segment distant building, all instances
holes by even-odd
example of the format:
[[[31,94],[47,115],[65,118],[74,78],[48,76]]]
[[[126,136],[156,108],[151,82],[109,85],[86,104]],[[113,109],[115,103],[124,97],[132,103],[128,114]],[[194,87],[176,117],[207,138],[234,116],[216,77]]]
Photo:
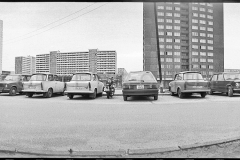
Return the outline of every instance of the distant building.
[[[240,74],[240,69],[224,69],[224,72],[239,72]]]
[[[36,58],[32,56],[18,56],[20,57],[15,57],[15,73],[18,74],[31,74],[35,73],[35,60]]]
[[[116,74],[117,72],[117,55],[116,51],[100,51],[97,49],[90,49],[89,52],[67,52],[53,51],[49,53],[51,54],[41,54],[36,56],[36,71],[37,73],[48,72],[54,73],[60,75],[65,75],[74,73],[79,72],[88,72],[86,71],[95,72],[101,74],[107,73],[110,74]]]
[[[4,21],[0,20],[0,74],[2,74],[2,50],[3,36],[3,22]]]
[[[223,3],[202,3],[168,2],[143,2],[143,53],[143,70],[151,71],[159,81],[160,76],[159,73],[158,58],[161,64],[162,74],[162,78],[165,87],[168,87],[168,83],[173,80],[175,73],[182,71],[198,71],[202,73],[204,77],[209,77],[215,72],[219,72],[224,70],[224,36],[223,13]]]
[[[125,68],[118,68],[118,75],[121,75],[122,77],[122,81],[124,81],[126,77],[128,74],[128,73]]]

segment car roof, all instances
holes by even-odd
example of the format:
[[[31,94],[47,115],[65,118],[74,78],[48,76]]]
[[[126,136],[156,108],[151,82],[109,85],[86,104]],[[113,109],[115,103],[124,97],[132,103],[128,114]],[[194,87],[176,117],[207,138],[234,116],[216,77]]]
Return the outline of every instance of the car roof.
[[[176,74],[190,73],[201,73],[198,71],[183,71]]]
[[[216,74],[240,74],[240,72],[216,72],[218,73],[213,73]]]
[[[46,75],[50,74],[57,75],[49,72],[45,72],[43,73],[35,73],[32,75],[38,75],[45,74]]]
[[[21,76],[30,75],[32,74],[9,74],[9,76]],[[7,74],[7,76],[8,76],[8,75]]]
[[[151,73],[151,71],[131,71],[128,73]]]
[[[74,73],[73,75],[78,74],[95,74],[97,73],[89,72],[76,72],[78,73]]]

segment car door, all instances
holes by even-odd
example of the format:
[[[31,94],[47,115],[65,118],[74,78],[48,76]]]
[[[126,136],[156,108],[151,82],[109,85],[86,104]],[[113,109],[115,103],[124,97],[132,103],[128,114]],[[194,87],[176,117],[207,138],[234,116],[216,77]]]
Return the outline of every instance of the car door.
[[[171,92],[176,92],[176,79],[177,81],[178,74],[176,74],[173,81],[170,82]]]
[[[210,78],[209,85],[210,89],[216,91],[217,91],[216,88],[216,86],[217,74],[215,74]]]
[[[53,93],[54,93],[58,92],[56,90],[56,81],[55,83],[53,74],[49,74],[48,77],[47,88],[53,88]]]
[[[224,80],[225,81],[222,73],[217,75],[219,76],[218,77],[216,86],[220,92],[226,92],[225,89],[226,88],[224,84]]]

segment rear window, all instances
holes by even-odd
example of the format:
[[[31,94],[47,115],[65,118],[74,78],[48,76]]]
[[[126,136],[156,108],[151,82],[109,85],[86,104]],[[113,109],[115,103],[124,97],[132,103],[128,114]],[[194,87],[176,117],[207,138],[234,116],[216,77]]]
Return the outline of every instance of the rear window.
[[[225,81],[226,80],[236,80],[240,79],[240,74],[238,73],[232,73],[228,74],[224,74]]]
[[[48,75],[44,75],[40,74],[41,75],[32,75],[29,81],[45,81],[47,76]]]
[[[8,75],[7,77],[6,75],[5,81],[20,81],[20,76],[16,75]]]
[[[91,79],[91,74],[75,74],[74,76],[73,74],[72,81],[90,81]]]
[[[129,73],[128,76],[127,76],[125,81],[134,81],[149,82],[157,82],[155,78],[152,74],[153,73],[147,72],[138,72],[134,73]]]
[[[201,74],[199,73],[185,73],[184,76],[184,80],[203,80],[203,78]]]

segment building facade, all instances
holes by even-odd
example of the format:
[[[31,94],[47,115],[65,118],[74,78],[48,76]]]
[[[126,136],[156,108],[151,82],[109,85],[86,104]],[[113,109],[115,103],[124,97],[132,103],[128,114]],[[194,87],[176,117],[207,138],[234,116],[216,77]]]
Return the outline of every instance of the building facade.
[[[161,64],[161,70],[164,87],[168,87],[168,83],[174,78],[175,73],[182,71],[200,71],[204,77],[209,77],[215,72],[219,72],[224,70],[224,44],[223,21],[223,3],[178,3],[167,2],[147,3],[143,3],[143,22],[144,32],[143,42],[144,40],[143,55],[143,70],[150,70],[159,81],[160,76],[158,64]]]
[[[100,51],[97,49],[90,49],[89,52],[67,52],[53,51],[49,53],[51,54],[45,54],[37,55],[36,58],[36,71],[37,73],[48,72],[54,73],[59,75],[63,75],[70,74],[78,72],[89,72],[87,71],[94,72],[100,74],[116,74],[117,72],[117,55],[116,51]]]
[[[240,69],[224,69],[224,72],[239,72],[240,74]]]
[[[35,63],[36,58],[32,56],[21,56],[19,57],[15,57],[15,73],[18,74],[31,74],[35,73],[35,65],[36,61]]]
[[[2,74],[2,51],[3,37],[3,22],[4,21],[0,20],[0,74]]]

